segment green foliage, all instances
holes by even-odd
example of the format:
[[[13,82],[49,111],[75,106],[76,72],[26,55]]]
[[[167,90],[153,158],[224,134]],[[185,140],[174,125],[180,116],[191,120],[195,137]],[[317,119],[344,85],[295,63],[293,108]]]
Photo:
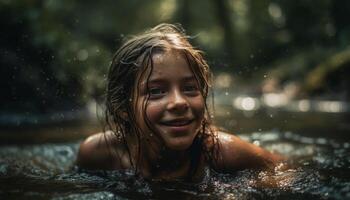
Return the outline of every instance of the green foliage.
[[[107,70],[113,53],[118,47],[125,35],[134,34],[162,22],[181,22],[192,37],[192,42],[205,52],[213,70],[228,72],[244,77],[259,77],[258,73],[265,74],[268,69],[283,82],[300,81],[310,93],[320,87],[324,81],[304,81],[303,78],[310,79],[311,74],[320,74],[318,80],[328,79],[327,73],[333,73],[334,64],[324,64],[348,47],[350,40],[350,23],[347,19],[350,3],[345,0],[321,0],[317,1],[305,0],[288,1],[280,0],[213,0],[202,1],[170,0],[88,1],[76,0],[16,1],[0,0],[0,13],[2,30],[0,34],[1,83],[7,96],[2,99],[1,110],[23,110],[37,112],[44,112],[54,109],[66,108],[70,105],[83,105],[92,98],[102,98]]]

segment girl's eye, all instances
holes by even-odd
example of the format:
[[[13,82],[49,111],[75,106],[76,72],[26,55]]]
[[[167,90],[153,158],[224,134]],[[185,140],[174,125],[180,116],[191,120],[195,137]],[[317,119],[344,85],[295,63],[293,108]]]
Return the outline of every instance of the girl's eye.
[[[167,92],[163,89],[159,88],[150,88],[149,90],[149,94],[152,96],[160,96],[166,93]]]
[[[183,87],[184,92],[192,93],[193,92],[197,92],[198,90],[197,86],[193,85],[186,85],[188,86],[184,86],[184,89]]]

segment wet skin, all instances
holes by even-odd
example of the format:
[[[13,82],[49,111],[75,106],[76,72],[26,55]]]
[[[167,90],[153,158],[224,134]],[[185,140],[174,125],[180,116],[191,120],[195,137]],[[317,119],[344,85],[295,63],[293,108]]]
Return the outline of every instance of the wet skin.
[[[166,179],[176,179],[185,177],[189,174],[191,157],[188,151],[199,131],[204,115],[204,100],[199,90],[197,83],[189,66],[181,53],[175,50],[171,50],[166,52],[153,55],[154,67],[148,82],[141,76],[135,84],[135,88],[139,83],[139,90],[134,95],[137,99],[134,103],[134,109],[137,111],[136,116],[137,125],[141,128],[142,134],[141,146],[142,150],[142,155],[138,155],[136,138],[128,137],[131,153],[131,160],[136,161],[138,156],[141,158],[139,167],[142,175],[147,178]],[[257,146],[246,142],[231,134],[217,131],[219,147],[219,155],[211,160],[205,160],[201,153],[198,166],[199,169],[204,169],[203,165],[209,165],[218,171],[231,172],[242,169],[253,168],[273,167],[277,162],[281,160],[280,156],[271,153]],[[113,134],[109,133],[104,135],[102,133],[91,136],[87,139],[80,146],[77,163],[81,167],[91,169],[127,169],[132,168],[128,154],[122,143],[114,139]],[[105,140],[110,141],[114,148],[115,157],[111,159],[109,148]],[[197,170],[199,175],[204,173],[203,170]],[[145,107],[143,106],[148,95],[149,97]],[[149,123],[150,127],[146,126],[146,119]]]
[[[196,80],[187,62],[182,54],[174,50],[164,53],[154,54],[153,59],[154,63],[152,73],[148,81],[141,77],[140,89],[137,100],[135,110],[141,111],[139,115],[136,115],[136,120],[139,126],[146,137],[151,137],[150,140],[153,144],[163,148],[167,148],[178,151],[185,150],[189,148],[197,134],[204,116],[204,100],[201,94]],[[143,104],[146,100],[149,95],[146,107],[146,111],[147,120],[143,115]],[[147,127],[145,120],[149,122],[150,127]]]

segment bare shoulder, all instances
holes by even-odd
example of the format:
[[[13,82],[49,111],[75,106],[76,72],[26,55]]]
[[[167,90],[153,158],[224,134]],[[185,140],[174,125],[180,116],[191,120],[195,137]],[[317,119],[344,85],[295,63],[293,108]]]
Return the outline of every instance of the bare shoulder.
[[[126,158],[125,160],[125,151],[123,151],[123,146],[120,142],[118,143],[115,137],[111,131],[108,131],[104,133],[97,133],[90,136],[81,143],[79,149],[77,159],[77,165],[82,168],[89,169],[102,169],[106,170],[119,169],[125,168],[128,163]]]
[[[267,168],[272,167],[280,161],[283,160],[281,156],[271,153],[264,149],[243,140],[233,134],[228,133],[220,131],[217,132],[218,138],[219,148],[219,155],[216,161],[215,165],[218,171],[234,171],[242,169],[253,168]]]

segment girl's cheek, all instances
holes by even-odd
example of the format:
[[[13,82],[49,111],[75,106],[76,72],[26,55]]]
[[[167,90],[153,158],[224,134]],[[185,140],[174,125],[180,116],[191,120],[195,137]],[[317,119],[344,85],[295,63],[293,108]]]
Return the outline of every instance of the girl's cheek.
[[[149,102],[149,104],[148,104],[146,112],[149,119],[152,120],[157,120],[161,118],[162,116],[162,114],[164,110],[164,104],[161,102]]]
[[[199,106],[194,109],[194,113],[195,117],[199,120],[203,120],[204,119],[205,111],[204,105],[197,105]]]
[[[204,101],[203,97],[197,97],[192,103],[192,107],[193,107],[197,115],[204,115],[205,106],[204,105]]]

